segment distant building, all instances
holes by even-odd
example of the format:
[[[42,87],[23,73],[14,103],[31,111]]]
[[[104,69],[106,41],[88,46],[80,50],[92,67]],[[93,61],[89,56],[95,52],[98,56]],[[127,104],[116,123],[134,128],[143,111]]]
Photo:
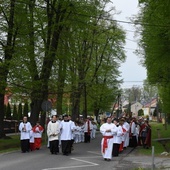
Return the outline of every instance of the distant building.
[[[132,116],[138,116],[138,111],[142,109],[143,107],[143,105],[139,102],[133,102],[130,104],[131,108],[130,107],[132,114]],[[129,103],[125,105],[123,105],[122,110],[123,112],[129,108]]]
[[[153,115],[153,113],[155,110],[157,106],[157,98],[154,98],[152,99],[147,103],[143,106],[144,114],[145,115],[149,115],[149,116]]]

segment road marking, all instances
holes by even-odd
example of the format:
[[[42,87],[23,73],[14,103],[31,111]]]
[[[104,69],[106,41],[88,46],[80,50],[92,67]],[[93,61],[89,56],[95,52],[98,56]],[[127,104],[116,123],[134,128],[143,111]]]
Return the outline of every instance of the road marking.
[[[83,159],[81,158],[85,159],[84,158],[86,159],[93,158],[102,158],[102,156],[96,156],[86,157],[88,156],[83,157],[79,156],[81,157],[77,157],[75,158],[79,158]],[[70,159],[75,159],[73,158],[72,158]]]
[[[98,152],[88,151],[87,152],[98,155],[100,155],[102,154]]]
[[[89,167],[94,166],[96,165],[83,165],[79,166],[74,166],[64,167],[54,168],[42,169],[43,170],[56,170],[65,169],[78,168]]]
[[[86,163],[87,163],[95,166],[100,165],[92,162],[91,162],[79,159],[75,158],[70,158],[74,160],[75,160]],[[89,158],[88,156],[87,158]]]
[[[92,162],[91,162],[79,159],[75,158],[69,158],[71,159],[85,163],[88,163],[85,165],[73,166],[63,167],[59,167],[53,168],[41,169],[44,170],[54,170],[65,169],[78,168],[89,167],[93,166],[97,166],[100,165]],[[88,158],[90,157],[85,157]]]

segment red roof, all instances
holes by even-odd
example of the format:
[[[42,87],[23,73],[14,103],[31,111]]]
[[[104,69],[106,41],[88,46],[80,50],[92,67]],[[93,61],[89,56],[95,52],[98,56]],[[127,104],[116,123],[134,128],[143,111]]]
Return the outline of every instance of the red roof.
[[[145,108],[152,107],[156,107],[157,103],[157,98],[155,98],[151,100],[152,101],[144,105]]]

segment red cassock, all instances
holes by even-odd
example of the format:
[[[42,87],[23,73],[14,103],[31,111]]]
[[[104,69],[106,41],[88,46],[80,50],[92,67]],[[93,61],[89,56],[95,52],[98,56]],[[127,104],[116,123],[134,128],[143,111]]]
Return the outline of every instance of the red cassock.
[[[122,152],[123,150],[124,141],[121,142],[123,143],[121,143],[119,148],[119,152]],[[127,130],[122,127],[123,133],[127,132],[125,131]]]
[[[34,140],[34,145],[35,149],[40,149],[42,140],[42,137],[41,136],[44,129],[41,125],[37,125],[33,127],[33,132],[35,133]]]
[[[35,143],[30,143],[30,150],[33,151],[35,150]]]

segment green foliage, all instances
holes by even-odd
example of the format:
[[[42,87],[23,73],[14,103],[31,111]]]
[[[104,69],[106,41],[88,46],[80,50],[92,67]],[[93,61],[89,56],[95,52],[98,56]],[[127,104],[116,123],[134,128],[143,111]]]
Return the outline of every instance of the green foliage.
[[[16,97],[25,95],[30,99],[32,103],[37,104],[32,111],[32,115],[36,115],[41,111],[40,102],[47,99],[49,93],[55,94],[60,99],[57,103],[60,107],[62,113],[63,99],[63,95],[72,96],[70,101],[73,107],[75,106],[79,109],[72,111],[72,113],[78,113],[85,109],[85,108],[91,112],[96,109],[109,110],[113,102],[117,95],[119,86],[121,82],[118,79],[120,75],[119,68],[121,63],[125,61],[125,56],[123,46],[125,42],[125,34],[121,27],[115,22],[110,12],[114,12],[113,9],[106,11],[106,5],[110,2],[105,0],[85,1],[87,0],[77,1],[72,1],[68,0],[58,1],[49,5],[40,0],[35,4],[30,4],[36,1],[26,1],[22,0],[15,4],[14,22],[15,42],[12,59],[9,64],[8,81],[12,86],[12,92]],[[0,30],[6,35],[7,20],[0,25]],[[21,106],[18,107],[18,118],[21,119],[22,115]],[[2,9],[6,10],[6,5],[8,5],[9,1],[2,3]],[[23,116],[29,112],[24,107]],[[6,15],[10,15],[8,9]],[[87,102],[87,106],[85,106],[85,99]],[[38,103],[33,101],[38,99]],[[7,17],[0,17],[3,19]]]
[[[11,119],[12,118],[11,115],[11,107],[9,103],[8,104],[6,110],[5,116],[6,114],[6,119]]]
[[[28,103],[27,101],[24,105],[23,112],[23,116],[27,116],[28,117],[29,108]]]
[[[18,119],[19,121],[23,119],[23,112],[22,105],[23,104],[19,103],[18,108]]]
[[[141,31],[141,37],[140,44],[138,44],[142,47],[143,51],[142,53],[143,55],[143,63],[145,66],[147,70],[148,80],[149,84],[156,86],[158,89],[158,93],[160,98],[162,102],[162,107],[164,112],[170,113],[170,91],[169,93],[170,85],[170,65],[169,67],[170,59],[170,46],[168,45],[170,42],[170,33],[169,28],[170,20],[169,22],[170,14],[170,6],[169,1],[163,0],[156,0],[158,1],[150,0],[144,0],[140,1],[141,12],[138,17],[138,21],[142,22],[141,23],[141,28],[137,29]]]
[[[14,104],[13,109],[13,116],[12,116],[14,120],[18,120],[18,115],[17,108],[16,104]]]
[[[12,136],[8,136],[4,139],[0,139],[0,153],[3,153],[13,151],[20,150],[20,136],[18,135],[10,135]],[[42,144],[45,145],[46,145],[46,137],[47,137],[43,132],[42,139]]]
[[[153,113],[153,116],[156,117],[157,115],[157,109],[155,109]]]
[[[144,112],[141,108],[138,112],[138,116],[144,116]]]
[[[134,102],[139,101],[139,103],[142,99],[142,88],[135,86],[131,87],[133,88],[128,88],[123,90],[123,95],[125,98],[127,100],[131,102]]]
[[[9,137],[6,139],[0,139],[0,153],[7,152],[14,150],[16,150],[20,148],[20,139],[19,135],[14,135],[10,137]]]

